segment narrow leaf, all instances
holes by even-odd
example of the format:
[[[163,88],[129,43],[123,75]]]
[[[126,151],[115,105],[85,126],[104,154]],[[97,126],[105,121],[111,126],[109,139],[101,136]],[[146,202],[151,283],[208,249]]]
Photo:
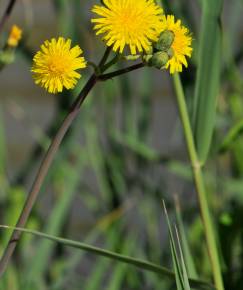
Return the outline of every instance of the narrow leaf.
[[[162,276],[166,276],[168,277],[175,278],[175,274],[167,268],[161,266],[150,262],[120,254],[100,248],[83,243],[59,237],[57,237],[33,230],[8,226],[4,225],[0,225],[0,228],[15,230],[21,231],[21,232],[30,234],[56,242],[70,247],[75,248],[89,252],[97,255],[102,256],[134,266],[142,270],[145,270],[156,273]],[[192,279],[190,280],[191,285],[197,287],[201,289],[216,289],[213,285],[203,281]]]
[[[191,290],[189,283],[189,280],[187,271],[185,263],[184,256],[183,254],[180,240],[177,228],[176,229],[176,225],[175,228],[178,244],[180,254],[181,262],[182,271],[183,275],[184,287],[185,290]]]
[[[163,202],[164,210],[168,227],[169,231],[170,245],[171,253],[173,262],[173,266],[175,274],[176,283],[177,287],[177,290],[183,290],[185,289],[184,285],[183,276],[182,270],[181,270],[179,258],[177,254],[176,247],[172,231],[172,229],[167,211],[167,210],[164,200]]]
[[[243,120],[240,120],[231,128],[225,137],[220,147],[220,152],[224,152],[229,149],[229,148],[236,139],[241,135],[242,135],[243,131]]]
[[[175,202],[176,214],[176,218],[178,226],[179,233],[181,238],[181,242],[182,248],[184,255],[185,259],[185,263],[190,277],[197,279],[198,277],[194,262],[192,254],[190,250],[190,248],[186,234],[186,233],[182,219],[180,206],[180,202],[178,196],[175,196]]]
[[[195,138],[199,159],[203,163],[206,161],[210,147],[214,128],[215,127],[216,107],[217,98],[219,93],[219,89],[221,64],[221,37],[220,18],[222,7],[222,0],[204,0],[202,3],[202,18],[198,59],[198,67],[195,91],[194,102],[193,121]]]

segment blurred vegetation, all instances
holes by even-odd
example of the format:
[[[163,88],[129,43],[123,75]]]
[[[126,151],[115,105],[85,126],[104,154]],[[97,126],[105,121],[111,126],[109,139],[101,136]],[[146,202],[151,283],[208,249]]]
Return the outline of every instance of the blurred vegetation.
[[[67,134],[46,180],[27,227],[56,236],[60,236],[98,246],[118,253],[145,260],[174,270],[179,280],[140,270],[134,267],[67,247],[61,243],[55,243],[34,235],[23,235],[11,264],[0,283],[0,290],[38,290],[147,289],[189,289],[187,275],[191,278],[210,281],[212,277],[192,176],[179,119],[175,120],[175,126],[168,122],[170,136],[163,134],[162,139],[174,138],[176,145],[162,150],[153,138],[159,131],[161,123],[154,124],[154,111],[164,104],[157,101],[157,82],[161,81],[161,72],[147,69],[141,72],[127,75],[98,85],[87,100],[71,130]],[[189,67],[181,76],[187,99],[201,161],[206,162],[206,180],[209,198],[212,209],[225,286],[229,290],[242,290],[243,280],[243,91],[242,67],[243,59],[242,33],[243,29],[241,18],[243,7],[242,0],[224,1],[224,9],[218,17],[218,27],[212,28],[210,7],[202,7],[205,1],[163,0],[163,7],[167,13],[172,13],[181,18],[193,32],[194,44],[194,56]],[[4,112],[0,111],[0,224],[15,225],[23,205],[29,184],[44,152],[60,124],[74,97],[84,82],[83,78],[75,90],[59,95],[56,100],[55,115],[44,132],[38,127],[31,130],[34,136],[39,132],[37,141],[32,147],[27,159],[15,175],[9,179],[7,164],[8,142],[6,138]],[[56,35],[69,36],[96,60],[102,55],[103,44],[95,40],[87,14],[94,1],[82,0],[49,0],[54,9],[57,26]],[[30,65],[35,48],[28,43],[28,32],[32,26],[24,28],[25,37],[16,55]],[[170,220],[178,224],[184,258],[177,246],[177,239],[173,240],[172,227],[168,230],[161,200],[165,200]],[[196,75],[197,63],[202,63],[201,67],[214,66],[214,73],[201,81],[202,87],[195,87],[196,80],[205,77],[205,70]],[[9,231],[0,230],[1,253],[10,235]],[[207,30],[222,29],[223,39],[216,39],[212,34],[208,36]],[[200,16],[204,10],[209,26],[201,27]],[[208,104],[197,101],[208,93]],[[166,87],[170,86],[170,77],[163,77]],[[204,146],[201,141],[206,130],[207,134]],[[200,121],[192,113],[199,110]],[[217,101],[216,115],[214,108]],[[162,119],[169,119],[169,114]],[[211,45],[213,49],[206,50]]]

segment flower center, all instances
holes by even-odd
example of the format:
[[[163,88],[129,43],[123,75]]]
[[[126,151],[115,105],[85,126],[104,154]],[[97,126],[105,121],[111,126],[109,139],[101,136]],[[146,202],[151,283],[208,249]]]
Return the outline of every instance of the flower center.
[[[131,25],[131,21],[132,17],[131,16],[131,12],[127,10],[124,10],[120,17],[120,20],[122,24],[129,26]]]
[[[126,31],[128,33],[134,33],[136,30],[137,32],[138,27],[140,27],[141,23],[141,19],[139,19],[135,12],[130,9],[124,9],[120,15],[119,19],[117,24],[120,26],[120,30],[122,26],[125,32]]]
[[[68,68],[69,64],[66,59],[64,59],[61,57],[55,57],[51,59],[48,65],[49,71],[54,75],[59,76],[66,73],[66,72]]]

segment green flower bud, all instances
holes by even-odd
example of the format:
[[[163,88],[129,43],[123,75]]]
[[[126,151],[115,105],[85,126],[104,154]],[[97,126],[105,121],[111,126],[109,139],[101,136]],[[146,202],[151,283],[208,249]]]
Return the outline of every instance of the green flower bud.
[[[171,46],[174,40],[175,35],[174,34],[172,31],[168,30],[164,31],[160,34],[158,42],[155,44],[155,48],[160,51],[167,51]]]
[[[168,53],[166,52],[160,51],[162,52],[158,52],[153,55],[149,62],[150,65],[155,67],[159,69],[162,69],[166,64],[170,58],[169,57]]]
[[[174,56],[174,52],[173,48],[169,48],[167,52],[167,53],[170,59],[171,58]]]

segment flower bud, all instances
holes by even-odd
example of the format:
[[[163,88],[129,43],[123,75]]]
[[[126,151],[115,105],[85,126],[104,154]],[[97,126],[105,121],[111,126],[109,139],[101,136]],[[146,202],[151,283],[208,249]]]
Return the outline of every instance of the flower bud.
[[[165,30],[160,34],[158,42],[155,44],[155,48],[160,51],[167,51],[171,46],[174,40],[175,35],[174,34],[173,32],[169,30]]]
[[[14,48],[16,47],[21,39],[22,35],[22,31],[17,25],[13,25],[10,32],[7,42],[8,46]]]
[[[161,69],[165,66],[169,59],[170,58],[167,52],[160,51],[160,52],[155,53],[152,57],[149,62],[150,65],[155,67],[159,69]]]
[[[174,56],[174,51],[172,47],[168,49],[167,53],[170,59],[171,58]]]

